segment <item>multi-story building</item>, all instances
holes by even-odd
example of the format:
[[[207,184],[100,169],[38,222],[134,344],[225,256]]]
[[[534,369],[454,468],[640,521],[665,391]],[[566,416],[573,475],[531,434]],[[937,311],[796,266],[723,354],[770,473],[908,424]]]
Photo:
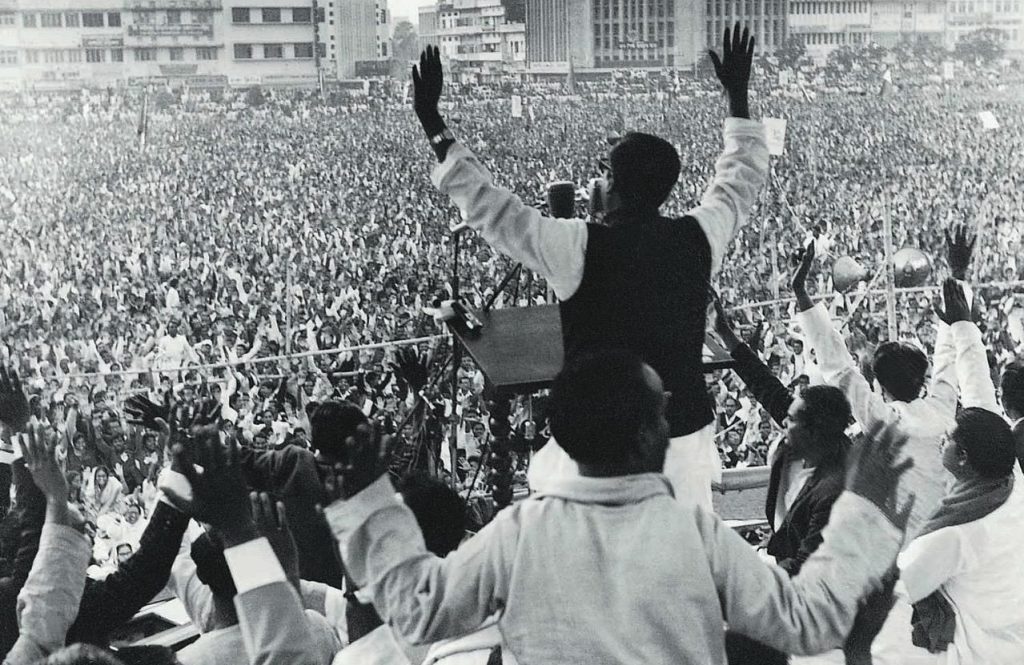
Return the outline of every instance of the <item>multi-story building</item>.
[[[856,47],[872,41],[872,14],[878,5],[867,0],[838,1],[832,0],[790,0],[788,22],[789,33],[801,39],[805,45],[809,56],[817,60],[823,59],[831,51],[839,47],[848,46]]]
[[[419,39],[421,47],[430,44],[439,46],[443,60],[453,73],[466,82],[491,80],[522,70],[526,62],[526,33],[524,23],[507,21],[505,2],[501,0],[444,0],[437,5],[419,8]]]
[[[762,52],[770,52],[785,40],[785,0],[526,0],[527,49],[531,72],[566,71],[570,60],[578,70],[597,69],[691,67],[704,56],[709,45],[719,45],[723,28],[739,20],[752,26]]]
[[[944,41],[945,45],[951,48],[966,34],[984,28],[995,28],[1004,32],[1008,38],[1007,49],[1013,54],[1019,57],[1024,51],[1024,0],[948,0]]]
[[[356,61],[382,61],[391,56],[386,0],[0,0],[0,87],[104,87],[114,85],[150,83],[202,85],[316,85],[322,74],[325,79],[355,77]]]

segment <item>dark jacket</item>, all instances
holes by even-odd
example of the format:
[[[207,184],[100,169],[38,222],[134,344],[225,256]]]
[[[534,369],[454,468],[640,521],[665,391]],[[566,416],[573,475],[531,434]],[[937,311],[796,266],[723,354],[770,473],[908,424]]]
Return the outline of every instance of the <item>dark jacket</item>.
[[[632,351],[657,371],[670,395],[666,413],[672,437],[690,434],[713,422],[713,405],[705,384],[702,357],[712,258],[710,246],[696,219],[689,216],[676,219],[654,217],[624,221],[610,227],[589,224],[583,276],[575,295],[560,304],[565,361],[569,362],[584,354],[613,349]]]
[[[17,518],[17,542],[14,546],[14,553],[9,575],[0,579],[0,654],[8,653],[18,638],[19,632],[16,609],[18,595],[26,581],[39,548],[42,528],[45,517],[46,503],[45,497],[36,487],[24,465],[24,461],[19,459],[11,465],[12,476],[18,501]]]
[[[111,632],[127,623],[167,585],[172,565],[179,551],[181,541],[190,518],[162,501],[157,503],[149,522],[141,537],[139,549],[114,572],[102,581],[87,580],[76,620],[68,632],[67,643],[80,642],[106,646]]]
[[[775,509],[782,475],[789,462],[789,456],[784,451],[776,457],[772,466],[765,508],[766,517],[774,532],[766,549],[788,573],[795,575],[806,560],[822,542],[822,531],[828,522],[832,506],[844,488],[845,472],[841,459],[818,467],[799,493],[781,525],[775,523]],[[736,363],[735,371],[774,420],[781,426],[787,417],[794,398],[791,392],[745,344],[741,344],[731,354]]]

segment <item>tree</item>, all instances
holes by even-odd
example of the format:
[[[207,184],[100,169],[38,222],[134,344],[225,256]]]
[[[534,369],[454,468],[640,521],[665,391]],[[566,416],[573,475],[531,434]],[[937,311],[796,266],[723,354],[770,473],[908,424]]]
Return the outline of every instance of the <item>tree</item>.
[[[982,60],[986,65],[1002,58],[1006,49],[1007,32],[996,28],[983,28],[971,32],[963,36],[956,45],[955,52],[959,58],[968,61]]]
[[[411,22],[407,21],[400,21],[395,27],[392,39],[392,46],[394,57],[400,61],[406,63],[419,57],[418,38],[415,28]]]
[[[806,54],[806,46],[800,36],[792,35],[776,50],[775,55],[781,68],[796,68],[799,64]]]

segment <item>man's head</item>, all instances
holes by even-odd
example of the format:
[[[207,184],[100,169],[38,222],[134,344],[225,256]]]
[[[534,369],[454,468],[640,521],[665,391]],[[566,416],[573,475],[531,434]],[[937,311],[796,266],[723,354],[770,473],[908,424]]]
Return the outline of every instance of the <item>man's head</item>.
[[[361,425],[368,425],[369,421],[360,409],[350,402],[338,400],[329,400],[319,404],[310,417],[312,447],[319,456],[329,461],[341,461],[343,457],[344,443],[347,438],[355,435],[357,428]]]
[[[928,368],[928,361],[924,352],[915,346],[901,342],[887,342],[880,345],[875,351],[872,366],[872,372],[882,389],[894,400],[904,402],[911,402],[919,397],[923,388]]]
[[[209,586],[215,597],[224,601],[230,601],[236,595],[237,591],[225,558],[223,548],[211,538],[209,534],[204,532],[195,539],[191,546],[191,557],[196,566],[196,573],[199,580]]]
[[[681,167],[679,155],[673,146],[662,138],[645,133],[629,132],[618,141],[610,151],[604,176],[605,207],[608,214],[618,209],[637,210],[657,210],[669,196],[678,179]]]
[[[956,426],[951,435],[943,439],[941,454],[944,467],[958,478],[974,475],[990,479],[997,479],[1010,476],[1017,461],[1015,453],[1015,439],[1008,423],[1000,416],[986,409],[971,407],[962,410],[956,417]]]
[[[738,411],[740,406],[738,401],[730,396],[725,399],[723,406],[725,413],[727,417],[731,418],[736,415]]]
[[[125,519],[129,525],[134,525],[138,521],[141,515],[141,509],[136,503],[128,503],[125,512]]]
[[[1001,403],[1008,416],[1015,420],[1024,417],[1024,362],[1014,361],[1007,365],[1003,372],[1000,382],[1001,394]]]
[[[842,391],[834,386],[817,385],[808,387],[800,396],[795,398],[788,411],[786,437],[793,455],[816,462],[828,460],[841,461],[845,458],[845,431],[850,422],[852,414],[850,405]]]
[[[119,567],[125,563],[132,555],[133,551],[132,545],[128,543],[122,543],[117,546],[116,552],[117,562]]]
[[[623,351],[607,351],[581,357],[568,363],[555,380],[552,392],[550,421],[552,433],[566,452],[581,468],[588,467],[601,475],[609,476],[662,471],[669,438],[669,427],[665,417],[666,396],[661,381],[656,372],[633,354]]]

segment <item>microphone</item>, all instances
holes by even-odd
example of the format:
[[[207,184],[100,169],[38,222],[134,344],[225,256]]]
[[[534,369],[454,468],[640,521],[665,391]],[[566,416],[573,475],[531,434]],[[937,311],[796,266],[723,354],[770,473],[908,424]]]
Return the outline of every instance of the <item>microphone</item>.
[[[576,190],[575,186],[572,182],[564,181],[557,181],[549,184],[547,190],[547,204],[550,217],[568,219],[575,217],[575,200]]]

